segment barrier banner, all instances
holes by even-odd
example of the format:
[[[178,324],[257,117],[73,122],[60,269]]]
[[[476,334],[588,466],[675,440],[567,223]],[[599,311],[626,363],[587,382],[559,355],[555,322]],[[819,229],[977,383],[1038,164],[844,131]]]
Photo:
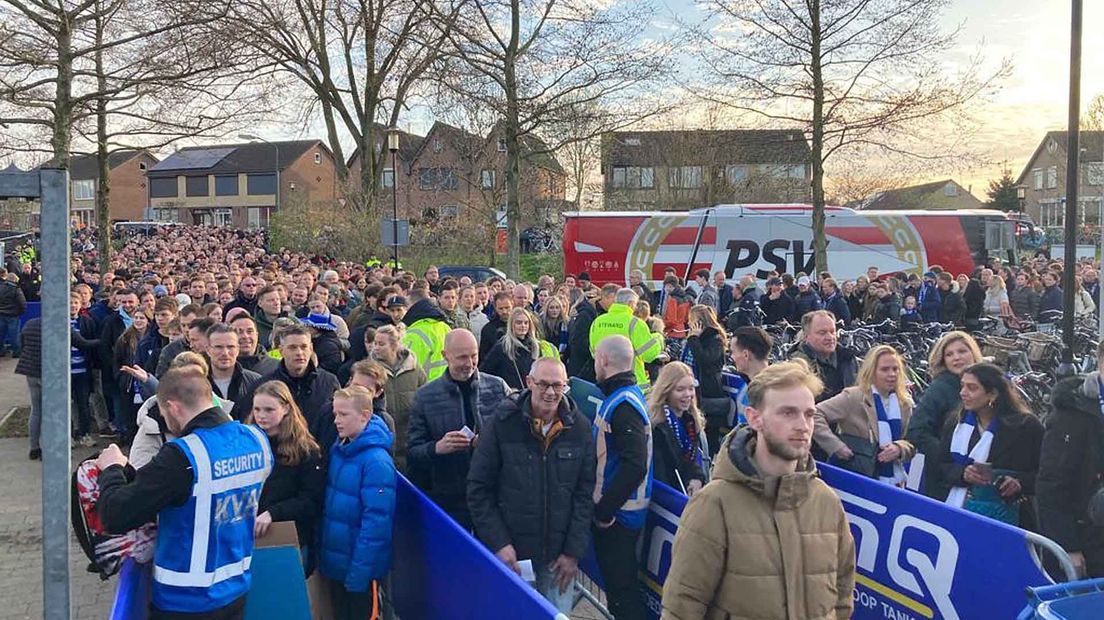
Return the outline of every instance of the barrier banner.
[[[399,476],[392,552],[391,595],[397,616],[401,618],[447,618],[451,620],[479,619],[484,620],[544,619],[565,618],[482,544],[471,536],[404,477]]]
[[[25,311],[20,317],[20,328],[30,320],[41,316],[41,302],[36,301],[34,302],[27,302]]]
[[[569,394],[580,410],[592,423],[596,415],[598,409],[605,397],[596,385],[587,381],[573,377],[568,380],[570,389]]]
[[[1052,583],[1035,561],[1023,530],[936,502],[924,496],[898,489],[826,464],[817,463],[823,478],[840,496],[856,541],[857,571],[854,595],[856,620],[961,620],[1014,618],[1025,605],[1025,587]],[[651,505],[640,545],[641,581],[652,616],[659,618],[662,585],[670,567],[673,542],[679,519],[689,498],[668,486],[658,482],[654,483]],[[581,563],[589,575],[594,566]]]

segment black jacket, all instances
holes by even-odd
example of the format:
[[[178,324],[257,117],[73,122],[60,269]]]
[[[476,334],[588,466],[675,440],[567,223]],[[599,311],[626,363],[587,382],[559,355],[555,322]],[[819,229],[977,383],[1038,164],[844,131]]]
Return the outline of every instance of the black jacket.
[[[0,280],[0,317],[8,318],[21,316],[25,312],[27,300],[22,289],[15,283],[9,282],[5,280]]]
[[[270,444],[274,459],[273,468],[263,487],[259,502],[257,513],[269,512],[273,522],[286,521],[295,521],[300,545],[309,547],[313,545],[316,521],[321,513],[326,484],[326,476],[320,453],[314,454],[294,466],[282,463],[277,452],[279,444],[270,436]]]
[[[1061,312],[1063,309],[1063,290],[1057,285],[1047,288],[1045,288],[1041,296],[1039,304],[1037,317],[1041,317],[1045,312]]]
[[[190,349],[186,338],[181,337],[162,346],[159,352],[155,368],[153,372],[158,378],[162,377],[168,370],[172,362],[176,356]]]
[[[863,318],[864,310],[864,303],[865,291],[861,292],[857,290],[851,295],[843,297],[849,309],[850,316],[851,316],[853,320],[860,320]]]
[[[968,323],[976,323],[983,312],[985,293],[979,281],[975,279],[971,279],[967,285],[966,290],[962,292],[966,313],[965,321]]]
[[[887,320],[899,321],[901,317],[901,304],[900,297],[895,293],[890,293],[879,300],[875,310],[873,319],[876,324]]]
[[[126,325],[117,311],[107,316],[100,326],[99,341],[100,339],[98,367],[113,372],[115,359],[114,350],[119,338],[126,331]]]
[[[596,473],[596,459],[590,424],[567,396],[561,403],[558,416],[563,428],[551,440],[546,449],[535,425],[541,422],[531,417],[531,393],[527,390],[506,398],[487,421],[473,454],[467,481],[467,501],[476,533],[493,553],[509,544],[514,546],[518,559],[530,559],[543,565],[551,563],[561,554],[578,559],[587,551],[594,507],[593,495]]]
[[[240,399],[252,394],[261,381],[261,375],[257,373],[243,368],[239,362],[235,366],[231,381],[228,387],[227,393],[222,393],[222,390],[216,385],[212,375],[208,375],[213,391],[221,398],[235,403]]]
[[[499,342],[506,332],[506,322],[500,318],[497,314],[494,314],[482,329],[479,336],[479,359],[482,360],[488,356],[492,348]]]
[[[320,330],[312,339],[313,349],[320,367],[325,370],[336,375],[344,361],[344,355],[341,343],[335,332],[331,331]]]
[[[734,289],[732,285],[726,283],[717,289],[718,301],[718,316],[723,317],[729,313],[734,301],[733,297]]]
[[[692,480],[700,480],[703,485],[708,482],[702,469],[696,462],[685,458],[674,431],[666,420],[652,426],[653,440],[653,470],[655,480],[662,482],[675,489],[680,491],[679,476],[683,484],[688,484]],[[693,417],[687,414],[683,414],[682,421],[689,424],[695,424]]]
[[[481,433],[485,420],[494,413],[511,390],[502,379],[492,375],[476,372],[471,381],[471,394],[467,403],[462,403],[462,390],[447,370],[442,376],[418,389],[411,404],[407,452],[407,464],[411,477],[437,504],[465,527],[471,527],[466,500],[466,483],[471,457],[471,449],[442,455],[436,453],[435,445],[447,432],[459,430],[466,425],[465,411],[469,411],[472,418],[469,428],[477,434]]]
[[[711,327],[705,327],[700,336],[689,336],[686,340],[686,345],[689,349],[691,354],[696,377],[699,383],[699,398],[725,398],[729,395],[724,389],[721,375],[726,359],[726,344],[718,331]]]
[[[960,376],[948,371],[943,371],[934,378],[914,407],[905,434],[905,439],[914,445],[918,453],[925,454],[925,461],[923,489],[924,494],[940,501],[946,498],[948,491],[947,486],[934,463],[938,462],[941,435],[948,417],[961,406],[960,391],[961,383]]]
[[[525,347],[518,347],[515,351],[515,359],[510,359],[504,350],[503,337],[490,350],[486,356],[481,358],[479,368],[482,373],[494,375],[503,379],[509,387],[515,390],[525,389],[525,382],[524,378],[528,375],[534,361],[533,353]]]
[[[21,348],[21,355],[13,373],[36,378],[41,378],[41,318],[34,318],[25,323],[19,335]]]
[[[595,507],[595,519],[605,523],[614,519],[616,513],[629,498],[647,474],[649,443],[644,418],[626,401],[614,409],[610,417],[611,432],[618,447],[620,459],[620,464],[613,478],[606,483],[606,487]],[[635,372],[629,371],[612,376],[596,385],[606,397],[622,387],[636,384]]]
[[[384,326],[391,325],[395,325],[395,322],[392,316],[377,309],[368,320],[367,325],[377,329]]]
[[[264,377],[275,372],[280,365],[280,361],[262,352],[258,352],[258,354],[251,356],[243,356],[239,355],[238,362],[244,369],[250,370]]]
[[[965,321],[966,311],[965,303],[961,294],[952,290],[940,290],[940,294],[942,299],[942,313],[943,321],[959,326],[963,325]]]
[[[839,292],[824,300],[825,309],[832,313],[838,321],[843,321],[845,325],[851,322],[853,315],[847,302],[842,293]]]
[[[92,317],[85,315],[78,315],[77,320],[77,328],[71,331],[71,345],[76,348],[80,349],[84,356],[87,364],[90,368],[95,366],[97,352],[100,344],[98,339],[95,321]]]
[[[760,308],[765,313],[764,324],[778,324],[785,320],[790,320],[795,312],[795,304],[792,296],[783,291],[778,299],[771,299],[769,294],[765,294],[760,297],[759,302]]]
[[[281,362],[275,372],[259,379],[257,386],[273,379],[281,381],[289,388],[296,403],[305,417],[309,427],[313,427],[322,409],[332,398],[333,392],[340,388],[336,377],[327,371],[316,367],[313,362],[309,363],[306,373],[302,377],[296,378],[290,377],[285,364]],[[231,415],[236,420],[246,420],[252,409],[253,399],[252,391],[235,403]]]
[[[601,313],[595,304],[589,301],[581,301],[576,308],[576,316],[572,318],[569,324],[568,358],[567,373],[569,377],[574,377],[591,382],[595,381],[594,359],[590,349],[590,331],[592,323],[597,317]],[[662,316],[662,308],[659,315]]]
[[[246,298],[243,294],[241,290],[238,290],[235,295],[234,299],[223,308],[224,314],[228,314],[230,310],[239,307],[245,309],[251,317],[256,313],[258,301],[255,294],[253,298]]]
[[[155,520],[159,511],[168,506],[182,506],[191,498],[194,476],[189,460],[181,449],[172,443],[166,443],[149,463],[136,471],[129,466],[111,466],[101,472],[99,478],[100,493],[97,508],[104,527],[110,533],[121,534]],[[220,409],[213,407],[195,417],[184,429],[181,436],[186,435],[199,428],[211,428],[229,422]]]
[[[1089,500],[1104,486],[1104,424],[1098,399],[1097,372],[1086,376],[1063,379],[1055,386],[1051,394],[1052,412],[1047,419],[1042,445],[1036,488],[1041,533],[1059,544],[1068,552],[1084,552],[1092,576],[1104,575],[1104,526],[1091,524],[1088,513]]]
[[[820,359],[807,344],[802,344],[792,355],[792,357],[802,359],[807,362],[811,369],[822,381],[824,385],[824,391],[815,399],[818,403],[828,399],[842,392],[844,388],[855,385],[857,378],[858,365],[855,355],[847,349],[837,346],[835,353],[828,359]]]

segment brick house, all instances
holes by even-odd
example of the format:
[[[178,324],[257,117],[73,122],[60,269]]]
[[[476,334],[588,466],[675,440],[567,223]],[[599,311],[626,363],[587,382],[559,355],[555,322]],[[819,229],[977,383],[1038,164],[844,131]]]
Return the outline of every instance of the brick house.
[[[607,133],[602,136],[601,159],[605,208],[609,210],[683,210],[723,203],[805,203],[811,200],[811,153],[803,134],[796,130],[690,130],[686,131],[624,131]]]
[[[864,200],[844,205],[853,208],[872,210],[952,210],[985,208],[985,204],[971,193],[968,189],[951,179],[879,192]]]
[[[143,220],[147,199],[147,185],[146,172],[158,163],[158,159],[145,150],[123,150],[108,154],[108,162],[110,190],[108,203],[109,221]],[[72,155],[69,162],[71,221],[76,225],[95,225],[95,201],[99,176],[97,155]]]
[[[331,202],[338,198],[336,172],[332,153],[321,140],[266,142],[183,148],[149,169],[149,203],[153,220],[249,228],[266,227],[275,208],[290,201]]]
[[[1051,131],[1046,134],[1019,176],[1017,184],[1023,191],[1023,208],[1036,224],[1045,227],[1059,227],[1064,225],[1064,210],[1066,186],[1068,131]],[[1078,216],[1080,224],[1095,226],[1099,225],[1101,211],[1104,207],[1104,131],[1081,131],[1080,136],[1080,162],[1078,200]]]

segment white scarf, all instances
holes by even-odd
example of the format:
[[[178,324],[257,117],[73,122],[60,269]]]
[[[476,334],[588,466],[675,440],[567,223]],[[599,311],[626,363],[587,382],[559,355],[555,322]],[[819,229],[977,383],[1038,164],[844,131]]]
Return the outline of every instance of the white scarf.
[[[900,426],[901,416],[900,402],[896,393],[892,392],[888,398],[882,400],[887,420],[896,420]],[[879,476],[880,481],[897,487],[907,478],[900,460],[892,462],[893,472],[892,476]],[[895,441],[889,421],[878,420],[879,447],[884,448]],[[875,388],[871,388],[875,398],[880,398]]]
[[[977,421],[976,414],[971,411],[967,411],[963,419],[956,427],[953,434],[950,448],[956,462],[968,465],[977,462],[987,462],[994,438],[993,430],[996,428],[997,416],[995,416],[972,450],[966,455],[970,440],[975,430]],[[945,503],[955,507],[962,508],[966,500],[968,488],[964,486],[954,486],[950,491]]]

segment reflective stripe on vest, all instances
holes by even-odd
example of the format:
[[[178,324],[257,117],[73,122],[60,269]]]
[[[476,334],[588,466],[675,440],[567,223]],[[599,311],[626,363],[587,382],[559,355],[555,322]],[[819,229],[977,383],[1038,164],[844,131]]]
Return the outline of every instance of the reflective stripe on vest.
[[[414,335],[421,339],[427,350],[428,354],[426,361],[422,364],[423,370],[428,378],[435,369],[447,366],[447,361],[440,359],[433,361],[435,355],[440,354],[435,350],[433,341],[426,333],[419,329],[411,329],[406,333]]]
[[[610,449],[614,444],[606,437],[612,433],[609,417],[619,405],[628,401],[643,418],[647,445],[647,472],[639,485],[617,512],[617,518],[627,527],[634,529],[642,527],[646,509],[649,504],[653,481],[652,446],[651,427],[643,394],[638,386],[633,385],[620,388],[604,400],[596,413],[592,432],[595,441],[597,458],[596,481],[593,499],[597,503],[605,492],[605,486],[609,479],[613,478],[620,463],[620,456],[616,449]]]
[[[153,570],[155,604],[167,611],[208,611],[199,607],[213,603],[209,592],[201,596],[183,589],[188,588],[206,589],[244,574],[250,569],[252,538],[240,550],[241,557],[208,570],[211,540],[219,536],[218,528],[237,525],[251,532],[256,506],[239,497],[218,497],[223,494],[237,490],[248,490],[251,498],[255,492],[258,499],[263,485],[273,466],[273,458],[267,437],[256,427],[235,423],[227,428],[204,429],[177,439],[193,467],[195,476],[190,503],[192,503],[190,550],[178,547],[156,554]],[[244,427],[260,451],[260,467],[253,466],[246,471],[215,478],[217,464],[226,462],[223,467],[237,466],[237,459],[248,459],[258,451],[252,450],[244,454],[216,455],[221,461],[212,462],[212,455],[199,432],[208,431],[212,441],[236,440],[242,436],[237,432]],[[159,517],[160,537],[167,545],[180,544],[181,534],[187,536],[187,530],[172,532],[170,528],[186,527],[186,506],[166,508]],[[187,570],[175,570],[159,562],[170,562],[174,553],[187,553]],[[243,593],[229,593],[236,598]]]

